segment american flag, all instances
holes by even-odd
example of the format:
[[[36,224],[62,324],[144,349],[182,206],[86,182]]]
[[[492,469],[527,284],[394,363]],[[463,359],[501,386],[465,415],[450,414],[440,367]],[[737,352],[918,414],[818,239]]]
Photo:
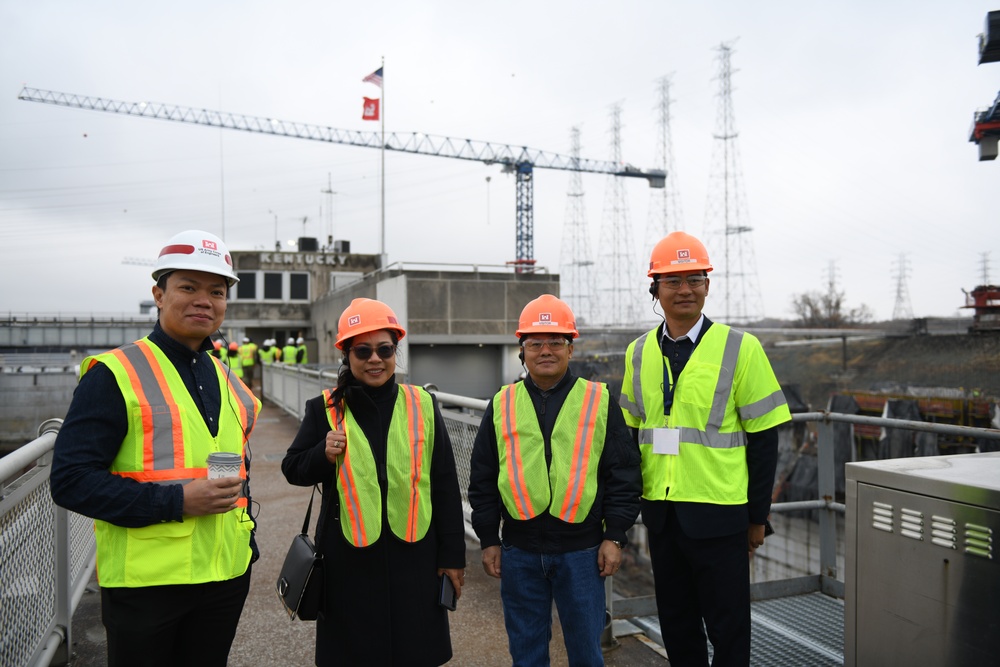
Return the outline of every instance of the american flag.
[[[375,71],[362,79],[363,82],[369,82],[374,84],[381,88],[382,88],[383,84],[383,68],[381,67]]]

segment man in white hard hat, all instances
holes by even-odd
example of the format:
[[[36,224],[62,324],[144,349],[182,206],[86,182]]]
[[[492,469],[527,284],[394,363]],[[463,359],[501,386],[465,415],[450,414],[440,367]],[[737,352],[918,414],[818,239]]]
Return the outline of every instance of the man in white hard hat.
[[[225,665],[250,584],[250,564],[256,558],[247,473],[247,441],[261,406],[246,386],[208,352],[214,348],[210,336],[218,330],[226,313],[228,289],[238,281],[226,245],[213,234],[192,230],[175,235],[162,249],[153,272],[152,294],[158,309],[158,320],[148,337],[82,361],[80,382],[55,444],[51,473],[51,493],[56,504],[95,519],[98,576],[102,592],[102,619],[107,632],[108,665]],[[239,475],[207,480],[207,456],[223,451],[244,458]]]
[[[286,344],[281,351],[281,360],[286,364],[297,364],[297,355],[298,349],[296,345],[294,337],[289,337],[286,342]]]
[[[308,364],[308,351],[303,337],[298,337],[295,342],[296,346],[296,358],[298,364]]]

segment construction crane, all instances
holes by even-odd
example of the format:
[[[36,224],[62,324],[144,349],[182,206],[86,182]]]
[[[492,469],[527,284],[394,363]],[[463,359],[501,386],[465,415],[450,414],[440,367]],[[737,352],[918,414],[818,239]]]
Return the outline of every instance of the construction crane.
[[[514,173],[516,182],[516,259],[512,262],[518,271],[529,269],[534,264],[533,215],[533,171],[540,168],[644,178],[654,188],[664,188],[666,173],[661,170],[642,170],[631,165],[568,156],[530,148],[488,142],[431,135],[417,132],[383,135],[379,133],[337,129],[329,127],[151,102],[130,102],[24,87],[17,97],[21,100],[71,108],[99,111],[249,132],[401,152],[478,161],[487,165],[500,164],[504,173]]]

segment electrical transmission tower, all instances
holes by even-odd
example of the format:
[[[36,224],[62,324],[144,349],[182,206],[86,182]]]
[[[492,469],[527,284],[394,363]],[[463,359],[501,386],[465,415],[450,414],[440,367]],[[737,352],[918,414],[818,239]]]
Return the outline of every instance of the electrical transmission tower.
[[[892,317],[893,320],[906,320],[913,319],[913,316],[907,284],[907,280],[909,273],[909,267],[905,253],[901,253],[896,263],[896,269],[893,277],[896,279],[896,294]]]
[[[980,285],[990,285],[989,264],[989,252],[980,253],[981,257],[981,263]]]
[[[586,220],[581,172],[571,171],[562,239],[560,263],[560,289],[561,297],[570,307],[577,319],[578,325],[591,323],[593,319],[593,306],[595,293],[593,264],[589,242],[589,232]],[[570,155],[572,159],[578,159],[580,154],[580,129],[574,126],[571,130],[571,146]]]
[[[623,179],[611,177],[607,185],[600,238],[600,280],[597,294],[599,311],[595,315],[596,322],[603,325],[620,326],[633,324],[637,318],[637,308],[638,284],[636,276],[641,276],[645,273],[633,258],[634,239],[629,219]],[[612,130],[611,151],[611,163],[621,163],[621,104],[616,102],[611,111]]]
[[[671,128],[671,104],[670,91],[672,74],[658,79],[657,127],[658,131],[654,161],[655,168],[663,170],[666,175],[665,187],[652,193],[650,199],[643,257],[649,257],[655,244],[670,232],[683,228],[682,214],[673,158]]]
[[[705,240],[715,270],[711,275],[713,300],[723,302],[725,322],[730,324],[749,323],[763,318],[763,310],[751,236],[751,227],[746,224],[747,213],[741,166],[737,144],[738,133],[735,128],[732,94],[731,46],[724,43],[718,47],[719,74],[719,97],[714,138],[713,154],[705,221]]]

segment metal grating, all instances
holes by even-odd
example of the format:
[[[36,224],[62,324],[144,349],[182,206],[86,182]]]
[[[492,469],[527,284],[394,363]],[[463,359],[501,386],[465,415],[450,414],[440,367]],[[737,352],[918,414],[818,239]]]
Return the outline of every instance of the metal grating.
[[[761,601],[752,603],[751,610],[753,633],[753,650],[752,663],[760,665],[843,665],[843,629],[844,604],[842,600],[816,592],[807,594]],[[780,658],[790,651],[794,652],[794,658]],[[777,645],[771,644],[772,638],[777,641]]]
[[[807,594],[760,601],[751,603],[752,642],[750,667],[841,667],[843,663],[843,623],[844,605],[842,600],[817,592]],[[630,620],[654,641],[661,642],[658,619],[653,615]],[[713,654],[709,643],[709,655]]]
[[[53,555],[54,516],[47,483],[32,491],[0,518],[0,665],[21,665],[26,664],[47,635],[54,612],[55,588],[56,579]]]

